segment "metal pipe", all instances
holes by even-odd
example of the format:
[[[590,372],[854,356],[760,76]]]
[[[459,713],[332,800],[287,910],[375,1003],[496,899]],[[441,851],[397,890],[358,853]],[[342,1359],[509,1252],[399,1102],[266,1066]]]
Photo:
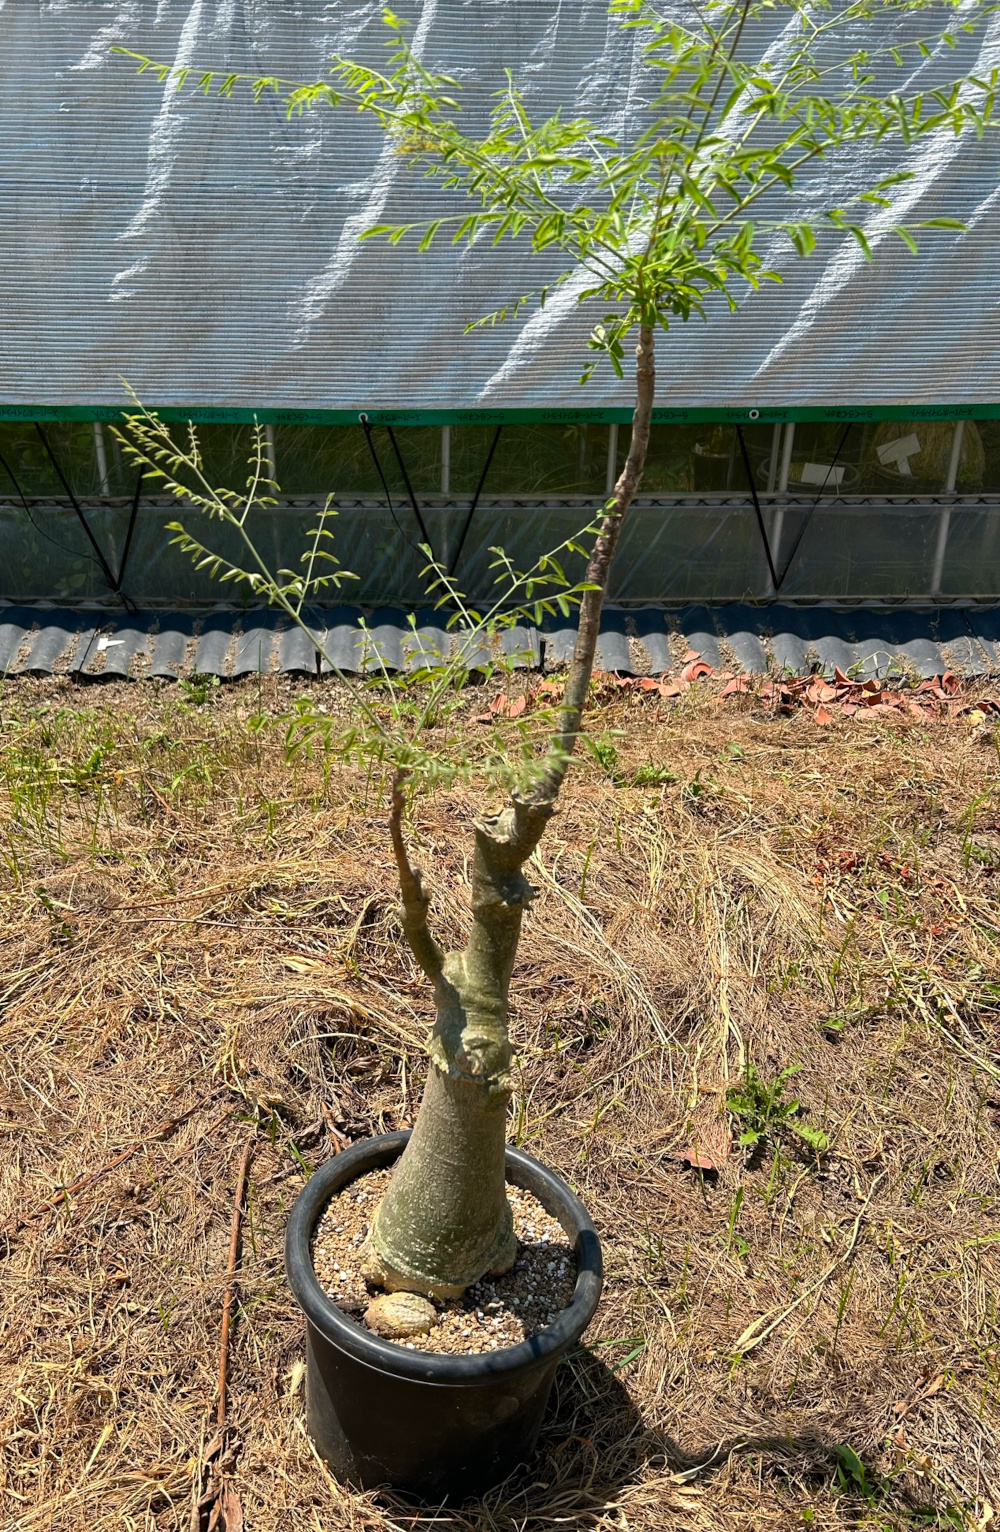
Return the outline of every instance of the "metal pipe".
[[[941,511],[931,584],[931,594],[938,597],[941,593],[941,586],[950,525],[951,511],[948,509]]]
[[[780,474],[778,489],[780,493],[787,494],[795,430],[795,422],[788,422],[785,427],[784,448],[782,454]]]
[[[779,494],[787,494],[795,429],[795,422],[788,422],[784,428],[784,439],[778,485]],[[783,506],[779,504],[775,509],[770,536],[771,556],[775,568],[780,567],[780,549],[785,511]]]
[[[446,425],[441,427],[441,469],[440,488],[443,495],[450,494],[451,444],[451,427]]]
[[[93,423],[93,433],[95,453],[101,496],[110,497],[110,487],[107,458],[102,426],[100,421],[96,420]]]
[[[610,423],[609,428],[608,447],[606,477],[606,495],[609,499],[614,491],[617,480],[617,464],[619,428],[617,423]]]
[[[270,465],[270,473],[271,477],[276,479],[276,455],[273,425],[269,424],[265,424],[264,429],[265,444]]]
[[[944,494],[951,494],[955,492],[960,463],[964,434],[965,420],[958,420],[955,425],[946,482],[944,489]]]
[[[776,423],[773,428],[766,490],[769,494],[774,492],[777,480],[779,455],[781,447],[781,441],[782,427],[781,423]]]
[[[950,527],[951,513],[950,508],[941,510],[933,567],[931,585],[931,595],[940,596]],[[955,426],[944,492],[951,495],[955,492],[960,462],[964,433],[964,420],[958,420]]]

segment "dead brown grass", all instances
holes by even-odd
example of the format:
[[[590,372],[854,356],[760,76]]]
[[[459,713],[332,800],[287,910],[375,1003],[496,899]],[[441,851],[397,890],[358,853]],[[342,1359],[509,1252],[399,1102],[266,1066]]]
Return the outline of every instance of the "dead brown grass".
[[[230,1445],[223,1470],[251,1530],[540,1532],[544,1528],[692,1529],[986,1527],[1000,1507],[998,1277],[1000,772],[991,730],[864,718],[821,731],[809,716],[776,717],[751,696],[719,703],[699,687],[669,705],[630,695],[609,702],[590,727],[618,756],[581,766],[533,875],[540,889],[515,979],[520,1079],[511,1132],[578,1186],[604,1235],[609,1279],[588,1352],[567,1362],[536,1462],[484,1502],[437,1515],[335,1485],[312,1454],[302,1428],[302,1327],[281,1276],[283,1221],[306,1172],[344,1141],[409,1121],[419,1096],[428,996],[396,934],[384,817],[371,784],[316,757],[288,767],[281,751],[284,682],[213,692],[201,711],[164,690],[52,680],[8,686],[2,701],[0,1054],[0,1416],[3,1525],[15,1532],[187,1527],[205,1441],[213,1435],[219,1338],[236,1170],[248,1139],[255,1141],[229,1368]],[[727,1149],[740,1130],[725,1105],[749,1060],[767,1080],[792,1063],[807,1122],[828,1132],[831,1149],[818,1159],[787,1125],[773,1127],[758,1150]],[[421,804],[416,821],[443,937],[461,938],[470,802],[458,796]],[[660,787],[616,786],[650,763],[676,775]],[[709,1145],[719,1168],[701,1175],[683,1158],[690,1145]]]

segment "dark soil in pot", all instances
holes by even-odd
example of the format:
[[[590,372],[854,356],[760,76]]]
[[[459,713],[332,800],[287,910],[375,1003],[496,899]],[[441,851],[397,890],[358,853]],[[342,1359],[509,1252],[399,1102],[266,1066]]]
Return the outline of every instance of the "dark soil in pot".
[[[312,1257],[314,1231],[334,1195],[350,1183],[393,1165],[409,1135],[398,1132],[355,1145],[314,1174],[294,1206],[286,1235],[286,1263],[290,1285],[307,1318],[307,1421],[317,1448],[338,1477],[367,1488],[383,1485],[429,1502],[463,1498],[499,1482],[532,1454],[558,1361],[578,1343],[598,1304],[602,1280],[600,1245],[586,1210],[561,1179],[520,1150],[507,1149],[507,1182],[526,1193],[525,1208],[537,1201],[561,1229],[577,1265],[571,1300],[552,1323],[514,1345],[470,1355],[444,1354],[381,1339],[332,1301],[315,1273]]]

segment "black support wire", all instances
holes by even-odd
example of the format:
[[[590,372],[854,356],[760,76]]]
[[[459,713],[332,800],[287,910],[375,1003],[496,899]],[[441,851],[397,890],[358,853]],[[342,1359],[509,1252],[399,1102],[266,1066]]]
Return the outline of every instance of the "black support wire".
[[[495,431],[487,457],[454,555],[450,563],[449,576],[454,577],[463,548],[468,533],[483,490],[492,460],[501,435],[502,425],[498,424]]]
[[[387,432],[399,467],[402,475],[409,500],[416,520],[426,545],[430,547],[430,538],[425,524],[394,432],[391,426],[387,426]]]
[[[737,423],[735,430],[742,456],[762,542],[773,586],[777,590],[779,583],[757,491],[754,480],[750,459],[741,427]]]
[[[367,445],[383,489],[390,514],[400,534],[415,553],[422,557],[421,551],[406,534],[396,514],[387,482],[374,442],[373,430],[366,413],[360,413],[359,420],[364,431]],[[420,514],[413,502],[419,526],[429,547],[430,543]],[[404,470],[404,478],[409,482]],[[399,459],[398,448],[396,450]]]
[[[93,549],[99,564],[110,588],[120,598],[127,609],[134,610],[134,606],[123,593],[87,520],[53,452],[40,423],[35,421],[35,429],[79,521]]]
[[[776,583],[776,591],[780,589],[786,578],[821,498],[850,432],[852,424],[848,423],[844,428],[832,461],[828,467],[826,476],[813,503],[809,508],[783,568],[780,578]]]
[[[64,553],[71,557],[78,557],[77,550],[69,548],[64,544],[46,532],[35,520],[29,504],[22,487],[13,470],[5,458],[0,453],[0,466],[10,480],[15,492],[19,498],[25,513],[30,523],[39,536]],[[97,561],[88,554],[84,554],[85,559],[97,566]]]
[[[127,564],[138,512],[144,476],[144,470],[140,468],[132,503],[131,512],[117,578],[116,587],[120,592]]]
[[[742,456],[762,542],[775,595],[779,593],[788,574],[806,532],[847,439],[851,426],[849,422],[845,427],[818,494],[807,512],[780,576],[777,572],[752,471],[748,452],[741,427],[737,424],[735,428]]]

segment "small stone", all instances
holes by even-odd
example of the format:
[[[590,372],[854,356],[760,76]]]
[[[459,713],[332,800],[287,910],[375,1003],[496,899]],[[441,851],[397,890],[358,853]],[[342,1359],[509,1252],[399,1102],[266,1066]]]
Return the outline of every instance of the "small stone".
[[[437,1312],[432,1303],[420,1294],[408,1292],[397,1292],[380,1295],[372,1300],[367,1309],[364,1318],[369,1328],[385,1338],[397,1339],[429,1332],[438,1321]]]

